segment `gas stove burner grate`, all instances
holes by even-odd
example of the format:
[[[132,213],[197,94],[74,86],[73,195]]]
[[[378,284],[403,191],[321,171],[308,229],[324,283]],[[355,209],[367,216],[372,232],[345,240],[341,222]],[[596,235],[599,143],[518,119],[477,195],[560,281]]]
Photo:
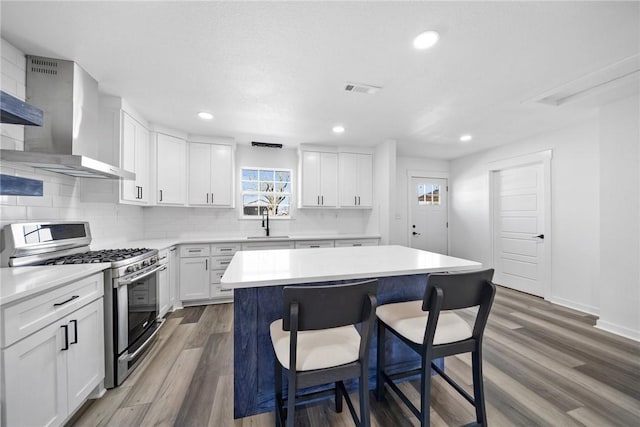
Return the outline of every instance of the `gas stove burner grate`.
[[[146,248],[136,248],[134,249],[119,249],[107,250],[91,251],[78,254],[70,255],[56,258],[45,261],[42,265],[84,264],[92,263],[113,262],[121,261],[140,256],[153,250]]]

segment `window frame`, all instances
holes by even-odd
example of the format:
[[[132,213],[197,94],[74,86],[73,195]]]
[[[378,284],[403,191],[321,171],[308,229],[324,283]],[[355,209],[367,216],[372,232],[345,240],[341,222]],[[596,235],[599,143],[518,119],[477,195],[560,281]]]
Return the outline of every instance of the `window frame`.
[[[240,219],[255,220],[261,220],[263,215],[249,215],[245,213],[244,197],[247,195],[256,195],[260,201],[261,196],[267,196],[277,194],[281,194],[287,196],[289,200],[288,204],[289,208],[288,215],[282,216],[270,215],[270,219],[277,220],[289,220],[293,219],[293,214],[292,209],[294,205],[293,202],[294,193],[293,189],[294,181],[294,171],[290,168],[282,167],[263,167],[241,166],[239,176],[239,187],[240,199],[239,203],[240,211]],[[263,171],[275,173],[274,175],[278,172],[285,172],[289,174],[289,181],[284,181],[288,183],[288,191],[284,192],[270,192],[262,191],[259,189],[256,191],[243,189],[245,180],[243,180],[245,170]],[[257,182],[259,186],[262,181],[258,178]],[[262,206],[258,205],[259,211],[262,211]],[[275,176],[274,177],[274,183],[280,182],[275,180]]]

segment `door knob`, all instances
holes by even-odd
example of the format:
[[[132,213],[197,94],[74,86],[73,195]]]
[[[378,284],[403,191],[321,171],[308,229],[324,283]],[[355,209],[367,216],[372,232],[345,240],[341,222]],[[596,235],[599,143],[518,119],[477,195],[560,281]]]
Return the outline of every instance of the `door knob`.
[[[534,237],[541,239],[544,239],[544,234],[540,234],[540,235]]]
[[[413,233],[412,231],[412,235],[415,235],[413,236],[417,235],[421,235],[421,233],[418,233],[414,231]]]

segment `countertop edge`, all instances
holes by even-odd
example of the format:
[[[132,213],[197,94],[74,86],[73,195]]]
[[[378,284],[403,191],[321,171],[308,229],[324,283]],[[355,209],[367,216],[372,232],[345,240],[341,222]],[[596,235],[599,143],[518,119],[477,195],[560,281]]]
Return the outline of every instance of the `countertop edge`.
[[[65,266],[36,266],[10,267],[2,268],[2,286],[7,287],[6,280],[18,280],[18,277],[8,277],[5,273],[15,273],[10,276],[20,275],[21,280],[25,279],[29,280],[29,276],[42,275],[43,268],[55,268],[56,274],[40,286],[36,286],[22,291],[14,292],[8,295],[4,295],[4,292],[0,291],[0,308],[15,304],[27,299],[43,294],[57,288],[93,275],[110,268],[111,263],[97,263],[91,264],[73,265],[71,271],[63,271]],[[31,280],[35,280],[34,276]]]

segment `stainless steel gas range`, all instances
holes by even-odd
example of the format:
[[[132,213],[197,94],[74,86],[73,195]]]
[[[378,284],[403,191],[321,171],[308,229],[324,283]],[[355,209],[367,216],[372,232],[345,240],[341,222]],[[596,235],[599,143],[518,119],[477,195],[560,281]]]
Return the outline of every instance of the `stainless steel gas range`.
[[[112,388],[121,384],[137,365],[141,362],[155,340],[160,324],[157,320],[158,312],[157,289],[157,273],[167,267],[158,264],[158,251],[144,248],[90,251],[91,234],[88,222],[59,222],[57,223],[18,223],[5,226],[3,232],[2,266],[17,267],[23,266],[95,263],[102,262],[112,264],[105,272],[104,312],[105,316],[105,388]]]

